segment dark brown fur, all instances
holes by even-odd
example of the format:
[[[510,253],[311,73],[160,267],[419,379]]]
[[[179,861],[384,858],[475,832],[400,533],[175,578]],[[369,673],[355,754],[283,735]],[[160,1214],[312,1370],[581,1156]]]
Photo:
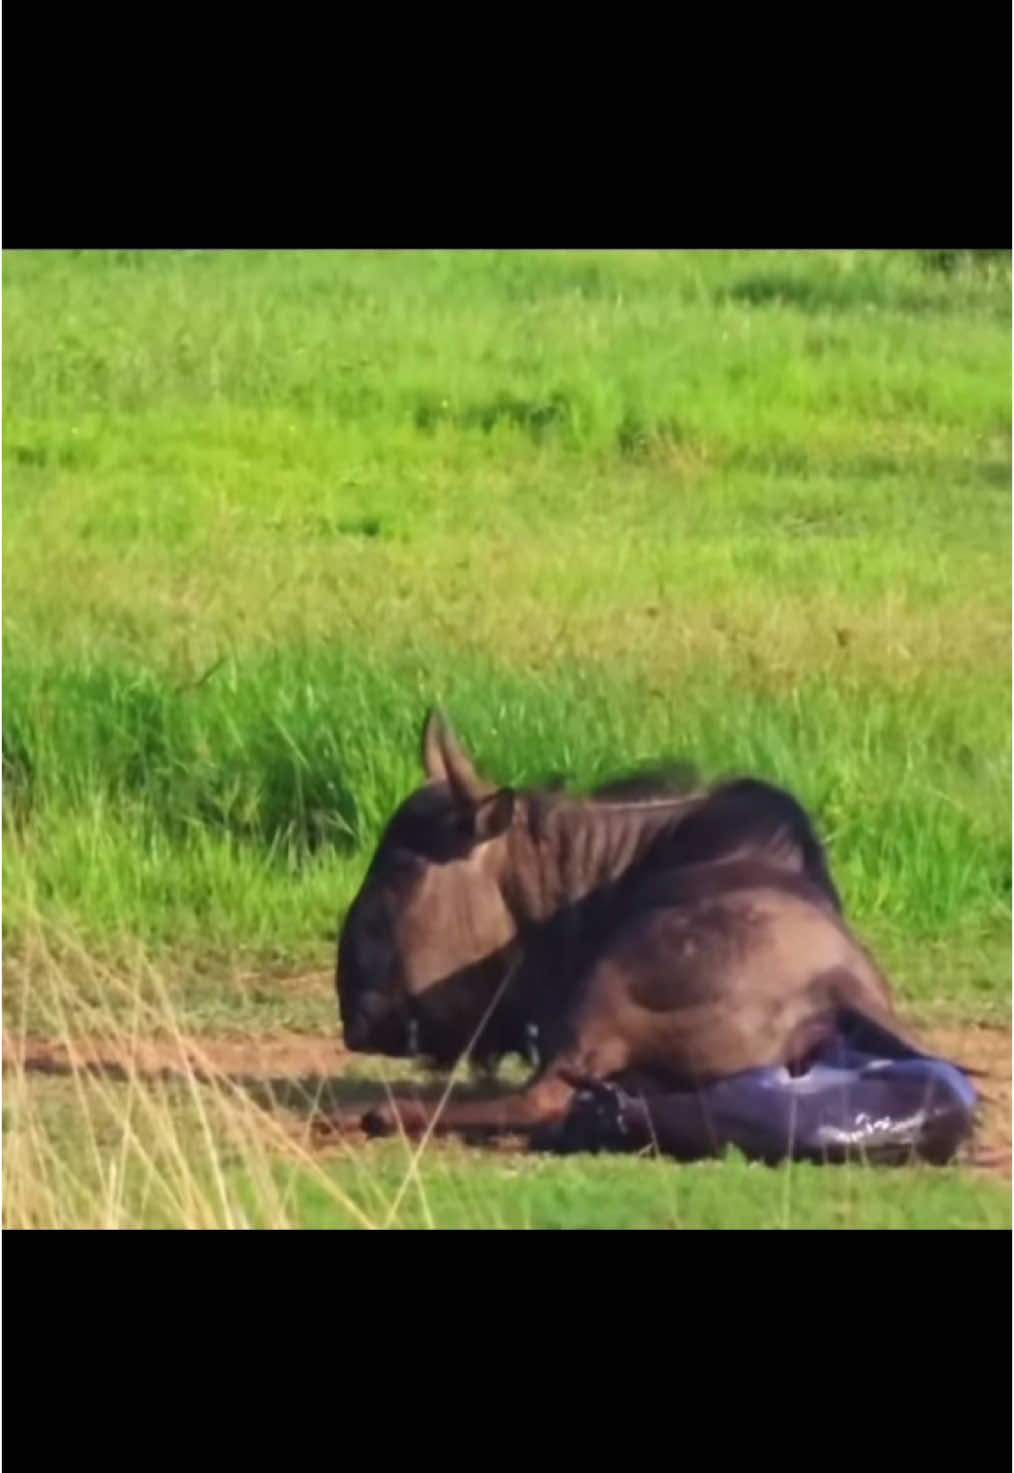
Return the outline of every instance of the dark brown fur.
[[[563,1117],[577,1085],[586,1080],[656,1077],[670,1088],[697,1084],[748,1068],[796,1062],[834,1029],[837,1009],[850,1008],[883,1029],[903,1047],[886,980],[849,930],[819,842],[805,811],[785,790],[750,778],[707,788],[636,779],[583,799],[498,788],[479,776],[441,716],[432,712],[423,731],[423,761],[428,780],[393,816],[345,922],[339,944],[337,989],[348,1048],[403,1056],[417,1051],[445,1068],[464,1054],[489,1066],[509,1052],[536,1054],[535,1073],[525,1090],[497,1099],[449,1104],[435,1120],[428,1105],[408,1101],[397,1106],[402,1128],[473,1131],[528,1130]],[[395,1116],[385,1108],[365,1117],[368,1130],[395,1129]]]

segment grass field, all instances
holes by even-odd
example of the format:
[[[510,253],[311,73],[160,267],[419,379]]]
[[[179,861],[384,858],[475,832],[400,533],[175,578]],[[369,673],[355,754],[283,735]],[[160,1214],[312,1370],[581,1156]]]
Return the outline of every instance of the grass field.
[[[1011,255],[897,252],[8,252],[3,263],[4,1214],[7,1225],[414,1222],[441,1225],[1010,1225],[1010,1174],[763,1171],[736,1162],[686,1169],[655,1161],[572,1161],[431,1148],[416,1166],[399,1143],[330,1158],[308,1150],[303,1105],[256,1088],[260,1063],[284,1037],[288,1074],[327,1086],[384,1071],[341,1056],[332,979],[335,930],[390,807],[418,781],[418,730],[427,703],[439,698],[482,763],[500,779],[529,783],[561,770],[582,783],[657,757],[689,755],[710,775],[747,770],[788,783],[815,812],[848,907],[917,1024],[1002,1040],[1009,1088],[1011,969]],[[139,1047],[170,1049],[142,1068]]]

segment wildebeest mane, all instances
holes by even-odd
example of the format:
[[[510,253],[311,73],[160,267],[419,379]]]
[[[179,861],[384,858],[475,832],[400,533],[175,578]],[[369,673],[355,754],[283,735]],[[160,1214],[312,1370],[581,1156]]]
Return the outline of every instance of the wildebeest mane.
[[[840,911],[840,897],[830,877],[824,847],[805,808],[784,788],[753,777],[729,777],[706,788],[695,765],[685,761],[670,760],[608,779],[590,790],[592,801],[606,803],[648,803],[683,798],[698,798],[678,827],[681,863],[704,863],[746,850],[761,857],[792,845],[802,856],[804,872],[820,884]],[[663,834],[658,842],[662,847],[667,841]]]
[[[528,793],[529,821],[536,838],[543,832],[550,813],[561,802],[574,801],[613,806],[649,807],[672,800],[688,799],[686,811],[673,831],[663,830],[642,857],[641,866],[704,864],[748,856],[763,863],[783,864],[793,854],[798,855],[803,874],[823,891],[838,913],[842,913],[842,901],[830,874],[824,847],[806,810],[787,790],[766,781],[748,777],[732,777],[705,787],[692,763],[672,761],[612,777],[581,794],[568,791],[562,776]]]
[[[557,772],[550,774],[537,786],[527,791],[529,821],[536,837],[543,831],[548,814],[561,800],[607,804],[639,804],[691,796],[704,791],[697,769],[687,762],[673,761],[638,768],[609,778],[588,789],[573,788],[568,774]]]

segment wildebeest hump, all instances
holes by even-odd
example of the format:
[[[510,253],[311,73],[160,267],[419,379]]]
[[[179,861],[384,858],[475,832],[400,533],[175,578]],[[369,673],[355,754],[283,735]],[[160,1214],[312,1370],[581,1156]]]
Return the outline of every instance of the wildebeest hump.
[[[804,809],[788,791],[756,778],[740,778],[719,785],[695,809],[690,809],[672,834],[661,834],[651,858],[661,868],[668,862],[688,866],[747,858],[791,872],[803,873],[823,892],[837,911],[842,909],[840,897],[829,872],[823,848]]]

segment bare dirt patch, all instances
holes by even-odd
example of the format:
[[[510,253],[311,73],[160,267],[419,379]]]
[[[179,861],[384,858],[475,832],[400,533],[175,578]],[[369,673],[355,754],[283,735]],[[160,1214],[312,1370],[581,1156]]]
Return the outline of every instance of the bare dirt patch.
[[[27,1071],[60,1073],[75,1067],[101,1069],[112,1074],[129,1071],[140,1077],[187,1071],[197,1074],[287,1076],[328,1074],[350,1059],[338,1039],[318,1038],[296,1033],[277,1033],[255,1037],[245,1034],[198,1035],[189,1037],[143,1036],[130,1041],[87,1035],[60,1038],[29,1034],[20,1040],[5,1032],[3,1042],[3,1069],[14,1067],[19,1060]]]
[[[31,1035],[19,1037],[3,1033],[3,1071],[20,1068],[30,1074],[69,1075],[80,1069],[113,1078],[183,1080],[188,1076],[237,1085],[265,1108],[283,1112],[302,1124],[319,1110],[353,1112],[386,1099],[388,1087],[382,1075],[392,1078],[397,1068],[384,1069],[344,1050],[339,1039],[292,1033],[261,1035],[204,1035],[183,1038],[146,1036],[131,1040],[82,1036],[59,1038]],[[1010,1027],[965,1023],[939,1024],[919,1031],[927,1049],[983,1073],[975,1080],[982,1099],[981,1124],[964,1158],[967,1165],[1012,1178],[1012,1037]],[[420,1079],[406,1070],[392,1085],[418,1098],[438,1098],[446,1087],[446,1078]],[[486,1094],[497,1085],[474,1081],[456,1086],[456,1090]]]
[[[371,1059],[345,1051],[339,1039],[283,1032],[254,1036],[244,1034],[139,1036],[134,1039],[86,1034],[58,1037],[31,1033],[18,1037],[6,1031],[3,1038],[3,1071],[21,1070],[28,1075],[70,1076],[83,1071],[114,1080],[225,1083],[243,1090],[260,1105],[303,1122],[322,1112],[341,1112],[352,1117],[387,1098],[390,1087],[426,1099],[439,1098],[446,1088],[446,1077],[421,1077],[407,1065]],[[501,1088],[490,1081],[459,1086],[483,1094]]]
[[[965,1023],[923,1029],[920,1036],[929,1050],[973,1069],[982,1070],[982,1077],[975,1080],[982,1102],[981,1123],[968,1154],[968,1164],[999,1171],[1010,1180],[1012,1172],[1012,1035],[1010,1027],[985,1026]]]

